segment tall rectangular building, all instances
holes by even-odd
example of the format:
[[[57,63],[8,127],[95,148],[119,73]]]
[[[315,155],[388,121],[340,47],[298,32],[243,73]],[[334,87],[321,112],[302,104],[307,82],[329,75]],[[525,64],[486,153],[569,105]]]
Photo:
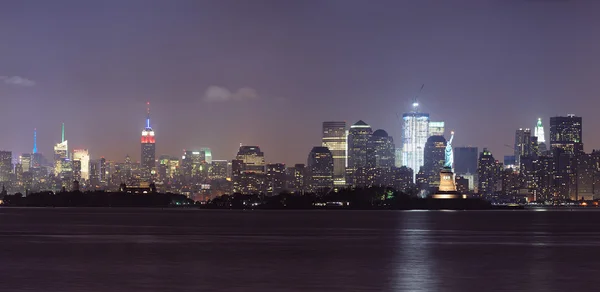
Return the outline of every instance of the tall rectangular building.
[[[454,167],[456,175],[477,174],[478,158],[479,155],[477,147],[454,147]]]
[[[550,117],[550,145],[553,152],[559,149],[567,153],[578,154],[583,153],[582,128],[582,118],[571,114],[565,117]]]
[[[403,114],[402,143],[402,160],[403,166],[406,166],[412,169],[414,175],[413,180],[415,180],[416,175],[424,164],[424,148],[429,136],[429,114],[415,111],[416,112],[407,113]]]
[[[155,160],[156,156],[155,137],[155,133],[150,125],[150,117],[149,102],[148,105],[146,126],[142,132],[141,139],[141,158],[140,162],[141,174],[141,178],[143,182],[150,182],[152,178],[155,173]]]
[[[323,129],[322,146],[327,147],[333,155],[334,178],[334,185],[345,185],[346,181],[345,177],[346,171],[347,149],[346,121],[329,121],[327,122],[323,122]]]
[[[13,168],[12,161],[12,152],[10,151],[0,151],[0,182],[6,182],[10,181],[11,176]]]
[[[80,179],[89,180],[90,162],[90,158],[89,153],[87,149],[77,149],[73,150],[73,155],[72,157],[73,161],[80,161],[81,168],[80,169],[80,175],[81,175]]]
[[[529,156],[532,154],[531,147],[532,149],[531,134],[531,130],[528,128],[525,129],[521,128],[516,130],[515,137],[514,149],[515,165],[517,168],[520,166],[521,158],[523,156]]]

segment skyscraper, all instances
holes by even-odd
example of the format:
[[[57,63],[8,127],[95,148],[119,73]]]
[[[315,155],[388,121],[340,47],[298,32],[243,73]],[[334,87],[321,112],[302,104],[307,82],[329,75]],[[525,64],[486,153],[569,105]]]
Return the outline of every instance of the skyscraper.
[[[494,195],[495,191],[497,190],[496,185],[499,176],[497,164],[491,152],[484,148],[480,154],[478,168],[478,188],[479,194],[485,196],[489,196]]]
[[[443,136],[439,135],[429,136],[425,145],[424,152],[424,161],[423,172],[429,185],[439,185],[440,178],[440,172],[445,162],[445,149],[447,141]]]
[[[538,138],[537,139],[539,150],[542,154],[543,153],[547,150],[547,147],[545,143],[545,135],[544,128],[542,124],[542,119],[538,117],[537,123],[534,129],[534,136]]]
[[[394,144],[393,139],[387,132],[381,129],[377,129],[371,136],[367,146],[367,165],[369,169],[378,168],[392,168],[395,164],[395,154],[394,152],[395,148]]]
[[[89,180],[89,179],[90,157],[87,149],[77,149],[73,150],[73,161],[80,161],[81,168],[80,169],[81,175],[80,179],[87,180],[85,181]]]
[[[348,173],[347,181],[355,185],[356,184],[355,177],[355,173],[360,170],[364,170],[367,166],[367,147],[372,134],[372,127],[364,122],[364,121],[360,120],[351,126],[348,135],[348,164],[347,175]]]
[[[141,140],[141,178],[143,182],[150,182],[153,174],[155,171],[155,157],[156,153],[155,142],[155,134],[153,130],[150,125],[150,114],[149,101],[148,103],[146,125],[145,129],[142,131]]]
[[[307,163],[309,182],[309,189],[313,192],[325,192],[329,190],[333,187],[333,182],[334,164],[333,155],[327,147],[313,147],[308,156]]]
[[[441,121],[440,122],[436,122],[430,121],[429,124],[429,136],[444,136],[445,132],[445,122]]]
[[[420,169],[420,167],[424,165],[424,147],[429,136],[429,114],[419,112],[419,104],[415,101],[413,104],[413,112],[403,114],[402,131],[402,164],[412,169],[413,169],[413,181],[415,180],[416,176]]]
[[[200,148],[200,152],[203,152],[204,154],[204,161],[209,164],[213,163],[212,162],[212,152],[210,148],[204,147],[202,148]]]
[[[54,147],[54,173],[56,177],[60,176],[62,169],[63,160],[68,158],[68,142],[65,138],[65,127],[63,122],[62,126],[61,137],[61,142],[56,144]]]
[[[265,158],[263,153],[258,146],[240,146],[239,150],[236,156],[236,159],[232,161],[232,175],[234,186],[234,191],[237,192],[247,194],[257,194],[266,192]]]
[[[267,193],[273,195],[277,195],[281,193],[284,189],[286,185],[286,169],[285,164],[281,163],[275,163],[273,164],[267,164],[266,169],[267,169],[266,173],[267,183]]]
[[[479,153],[477,147],[454,147],[454,167],[456,175],[477,174],[478,157]]]
[[[327,147],[331,152],[333,156],[334,170],[334,185],[345,185],[346,181],[345,177],[346,173],[347,146],[346,121],[329,121],[327,122],[323,122],[323,129],[322,146]]]
[[[529,128],[524,129],[522,128],[516,130],[514,147],[515,165],[519,169],[521,158],[523,156],[528,156],[532,155],[532,151],[531,132]]]
[[[23,172],[27,172],[30,170],[32,161],[32,155],[28,153],[25,153],[20,156],[19,161],[22,166]]]
[[[552,151],[559,149],[567,153],[576,154],[583,153],[582,128],[582,118],[571,114],[565,117],[550,117],[550,144]]]
[[[9,182],[11,179],[11,175],[13,170],[12,159],[12,152],[10,151],[0,151],[0,182]]]

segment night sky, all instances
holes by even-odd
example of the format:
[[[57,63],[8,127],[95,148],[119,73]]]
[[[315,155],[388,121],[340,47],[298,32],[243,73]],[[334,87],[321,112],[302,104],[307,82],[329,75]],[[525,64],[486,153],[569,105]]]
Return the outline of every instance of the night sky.
[[[400,127],[396,116],[410,109],[411,100],[425,83],[420,99],[423,111],[430,113],[432,120],[445,120],[448,128],[456,131],[455,144],[490,148],[498,160],[513,151],[503,145],[513,145],[517,127],[534,127],[537,117],[542,117],[548,134],[550,116],[572,114],[583,116],[585,151],[600,147],[600,135],[595,129],[600,122],[600,37],[600,1],[503,0],[401,1],[304,0],[300,1],[224,1],[114,0],[88,1],[0,0],[0,149],[13,150],[14,156],[31,151],[33,129],[38,128],[38,148],[50,158],[53,144],[59,142],[61,123],[65,122],[70,148],[89,148],[93,159],[101,157],[122,161],[127,153],[139,160],[141,130],[145,124],[146,100],[151,102],[152,124],[157,136],[157,154],[181,155],[182,149],[212,148],[214,159],[233,159],[240,143],[260,145],[268,162],[305,163],[309,150],[320,143],[322,121],[343,119],[350,124],[362,118],[376,129],[383,128],[400,143]]]

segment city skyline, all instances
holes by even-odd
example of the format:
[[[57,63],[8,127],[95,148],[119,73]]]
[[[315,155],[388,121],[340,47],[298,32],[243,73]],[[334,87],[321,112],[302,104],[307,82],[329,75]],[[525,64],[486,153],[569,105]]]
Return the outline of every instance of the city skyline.
[[[31,2],[6,3],[0,15],[0,35],[7,46],[0,47],[0,54],[11,57],[0,60],[0,95],[6,106],[0,118],[1,149],[14,152],[13,158],[32,149],[32,130],[37,129],[38,151],[49,158],[60,139],[60,123],[66,124],[70,149],[88,149],[93,159],[102,157],[121,162],[126,156],[140,158],[139,135],[144,118],[143,103],[150,101],[153,108],[153,127],[158,139],[156,155],[180,155],[184,149],[209,147],[217,159],[232,159],[240,144],[260,146],[268,162],[301,163],[313,146],[320,145],[322,121],[345,121],[349,126],[361,119],[376,129],[384,129],[400,144],[401,126],[396,115],[409,111],[413,97],[419,94],[420,107],[436,121],[444,121],[446,129],[457,131],[457,146],[475,146],[489,149],[497,159],[513,152],[503,145],[513,145],[515,128],[535,128],[536,119],[541,117],[547,130],[550,117],[574,114],[584,118],[585,151],[600,148],[600,137],[593,132],[593,125],[600,123],[593,109],[598,106],[600,90],[595,85],[600,60],[595,53],[600,45],[593,32],[599,21],[594,16],[600,5],[592,2],[581,3],[533,1],[521,3],[466,2],[435,5],[390,1],[378,7],[359,2],[337,1],[279,4],[275,1],[255,1],[233,8],[230,1],[181,1],[176,4],[140,1],[110,1],[82,4],[75,1]],[[470,23],[483,19],[483,24],[476,27]],[[418,94],[419,86],[424,83],[426,88]],[[255,23],[253,27],[243,26],[248,21]],[[577,16],[578,22],[565,21]]]

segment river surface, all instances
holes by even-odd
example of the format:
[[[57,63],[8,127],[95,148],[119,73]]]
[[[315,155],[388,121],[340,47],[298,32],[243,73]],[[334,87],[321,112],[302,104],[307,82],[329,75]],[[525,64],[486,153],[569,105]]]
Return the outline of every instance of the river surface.
[[[1,208],[0,216],[0,291],[9,291],[353,291],[600,291],[600,211],[569,210],[470,211],[238,211],[115,209]]]

